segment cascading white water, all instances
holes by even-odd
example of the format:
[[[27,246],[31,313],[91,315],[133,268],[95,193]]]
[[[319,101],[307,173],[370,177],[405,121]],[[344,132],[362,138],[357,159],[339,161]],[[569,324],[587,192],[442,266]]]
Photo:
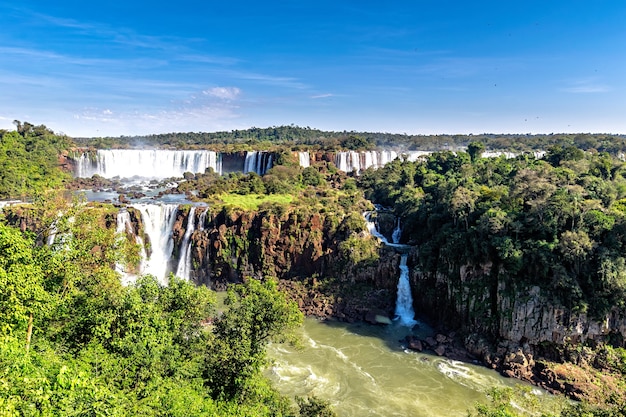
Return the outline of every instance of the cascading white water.
[[[193,206],[189,210],[187,227],[181,244],[181,251],[177,268],[176,273],[177,276],[185,280],[189,281],[192,264],[191,236],[195,230],[195,207]]]
[[[201,231],[205,230],[205,226],[207,214],[208,212],[208,208],[201,212],[198,220],[198,224],[197,228],[200,232]]]
[[[173,250],[174,245],[172,235],[173,226],[176,219],[177,209],[178,205],[170,204],[135,204],[131,206],[136,208],[141,214],[144,231],[149,238],[150,242],[150,253],[149,257],[145,254],[141,269],[143,274],[150,274],[156,277],[162,285],[166,285],[169,271],[169,263]]]
[[[268,170],[272,168],[273,162],[273,156],[271,153],[263,151],[247,151],[244,164],[244,173],[254,172],[259,175],[264,175]]]
[[[346,152],[337,152],[335,159],[335,164],[339,170],[346,172],[356,171],[357,175],[361,169],[360,156],[359,152],[353,151],[348,151]]]
[[[302,168],[306,168],[310,166],[310,157],[309,152],[305,151],[301,152],[298,152],[299,160],[299,164]]]
[[[213,151],[201,150],[131,150],[127,149],[121,150],[97,150],[95,156],[86,153],[81,155],[77,161],[75,173],[77,177],[90,177],[96,174],[106,178],[120,177],[125,178],[137,177],[153,179],[160,179],[172,177],[182,177],[185,172],[198,173],[204,173],[207,168],[212,168],[218,173],[222,174],[221,155]]]
[[[399,219],[398,217],[396,226],[392,233],[392,242],[396,244],[400,243],[401,234],[402,234],[401,226],[400,221],[400,217]]]
[[[395,315],[401,325],[412,327],[418,322],[414,318],[413,302],[409,279],[409,269],[407,265],[408,254],[403,253],[401,257],[400,268],[400,274],[397,287],[397,294]],[[393,243],[389,242],[388,239],[377,230],[375,222],[371,220],[372,212],[365,212],[363,215],[366,221],[367,227],[371,235],[374,236],[387,246],[406,250],[411,246],[398,243],[401,232],[399,220],[393,234]]]
[[[414,318],[415,315],[413,307],[413,302],[409,279],[409,270],[407,263],[408,254],[402,254],[400,265],[400,275],[397,287],[397,296],[395,314],[401,325],[411,327],[418,323]]]

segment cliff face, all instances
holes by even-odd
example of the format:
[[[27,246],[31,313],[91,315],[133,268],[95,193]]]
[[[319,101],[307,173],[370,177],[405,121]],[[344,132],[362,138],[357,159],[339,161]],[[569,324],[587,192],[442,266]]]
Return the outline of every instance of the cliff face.
[[[623,346],[626,333],[626,313],[615,308],[607,315],[599,319],[590,317],[585,312],[575,312],[546,297],[538,286],[509,288],[492,273],[492,264],[477,267],[460,266],[447,274],[425,274],[414,268],[412,276],[416,308],[421,312],[434,317],[437,321],[453,326],[463,325],[466,331],[490,336],[494,340],[521,344],[538,345],[546,342],[560,344],[586,342],[609,342]]]
[[[380,248],[377,262],[361,262],[353,264],[345,260],[340,246],[350,234],[342,226],[342,220],[322,213],[307,213],[272,211],[222,211],[205,213],[205,224],[195,230],[191,236],[192,263],[193,269],[191,278],[198,283],[214,286],[219,288],[230,282],[240,282],[245,276],[258,277],[266,275],[289,279],[317,276],[324,277],[335,277],[344,282],[359,283],[368,283],[377,288],[393,289],[397,283],[399,258],[394,252]],[[174,226],[175,255],[181,251],[179,247],[188,224],[188,212],[180,210]],[[202,216],[202,209],[197,209],[196,225]],[[372,240],[371,236],[364,234],[357,239]]]

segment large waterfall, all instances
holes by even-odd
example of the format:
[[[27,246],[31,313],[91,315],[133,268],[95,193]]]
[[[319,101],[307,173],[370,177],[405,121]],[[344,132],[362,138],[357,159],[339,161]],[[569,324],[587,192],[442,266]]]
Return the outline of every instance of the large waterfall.
[[[309,152],[305,151],[300,151],[302,152],[298,152],[299,164],[302,168],[306,168],[310,166],[310,156]]]
[[[123,178],[131,178],[135,177],[151,179],[161,179],[173,177],[180,178],[185,172],[198,173],[203,173],[209,168],[220,174],[235,171],[247,173],[251,171],[263,176],[273,165],[273,153],[264,151],[249,151],[244,154],[237,153],[231,154],[205,150],[124,150],[97,150],[95,154],[91,153],[82,153],[75,161],[75,176],[83,178],[92,176],[96,174],[106,178],[118,177]],[[224,157],[229,161],[225,167]]]
[[[96,174],[106,178],[120,177],[125,178],[163,179],[172,177],[181,178],[185,172],[203,173],[209,168],[220,174],[226,174],[230,172],[254,172],[259,175],[264,175],[274,165],[274,153],[267,151],[248,151],[244,153],[223,153],[206,150],[173,150],[101,149],[93,153],[84,153],[75,159],[75,176],[83,178],[90,177]],[[335,154],[335,166],[345,172],[355,172],[359,174],[370,167],[376,169],[381,167],[399,157],[412,161],[429,152],[413,151],[400,153],[392,150],[383,151],[342,151]],[[310,166],[311,161],[309,151],[298,152],[299,165],[304,168]]]
[[[220,154],[213,151],[165,150],[126,150],[98,150],[95,154],[83,153],[76,162],[75,176],[80,177],[90,177],[96,174],[106,178],[118,177],[123,178],[139,177],[153,179],[160,179],[172,177],[182,177],[185,172],[202,173],[208,168],[212,168],[220,174],[222,171]]]

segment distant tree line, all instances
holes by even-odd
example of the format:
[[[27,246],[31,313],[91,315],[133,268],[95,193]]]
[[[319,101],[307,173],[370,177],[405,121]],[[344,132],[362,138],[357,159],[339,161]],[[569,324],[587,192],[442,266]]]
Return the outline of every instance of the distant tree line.
[[[324,131],[307,127],[290,126],[284,126],[215,132],[202,132],[172,133],[142,136],[101,137],[93,138],[75,138],[76,143],[81,146],[90,146],[98,148],[153,147],[186,148],[203,147],[213,145],[227,145],[260,149],[282,146],[298,149],[317,148],[329,150],[335,149],[364,150],[376,148],[400,148],[406,150],[450,150],[454,151],[464,149],[472,142],[484,143],[486,150],[509,151],[517,153],[536,150],[544,150],[553,145],[572,146],[584,150],[594,150],[616,154],[626,151],[626,135],[598,134],[545,134],[533,135],[529,134],[423,135],[346,131]]]

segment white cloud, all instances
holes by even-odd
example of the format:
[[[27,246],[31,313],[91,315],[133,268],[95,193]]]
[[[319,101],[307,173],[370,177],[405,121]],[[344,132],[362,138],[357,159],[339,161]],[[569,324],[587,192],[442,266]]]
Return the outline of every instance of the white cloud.
[[[238,87],[216,87],[209,89],[202,92],[205,96],[206,95],[226,100],[234,100],[240,95],[241,91]]]
[[[318,99],[332,97],[335,95],[331,93],[327,93],[325,94],[321,94],[310,96],[311,99]]]

